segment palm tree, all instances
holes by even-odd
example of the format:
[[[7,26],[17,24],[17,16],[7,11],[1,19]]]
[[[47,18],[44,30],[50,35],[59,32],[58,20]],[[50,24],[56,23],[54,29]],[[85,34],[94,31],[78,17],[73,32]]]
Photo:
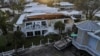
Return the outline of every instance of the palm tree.
[[[58,30],[59,30],[59,34],[61,37],[62,32],[65,28],[65,24],[60,21],[58,21],[54,24],[54,28]]]

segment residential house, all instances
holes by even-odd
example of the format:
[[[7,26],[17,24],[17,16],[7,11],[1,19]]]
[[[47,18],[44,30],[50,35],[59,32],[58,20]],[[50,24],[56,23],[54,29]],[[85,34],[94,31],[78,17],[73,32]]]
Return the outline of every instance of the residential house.
[[[72,16],[70,17],[74,20],[81,19],[79,20],[84,20],[85,18],[83,14],[82,15],[82,11],[73,10],[71,11],[60,11],[57,13],[61,13],[65,15]]]
[[[55,2],[54,4],[56,8],[59,8],[58,12],[59,11],[58,13],[62,13],[66,15],[70,15],[73,20],[76,20],[78,19],[81,20],[79,19],[84,20],[86,19],[82,12],[82,11],[75,10],[75,8],[74,4],[73,4],[69,2],[58,2],[60,3]]]
[[[74,9],[74,4],[73,4],[69,2],[60,2],[58,3],[54,3],[54,6],[60,8],[60,10],[69,10],[69,11]]]
[[[19,25],[20,28],[23,33],[25,33],[26,37],[38,36],[43,35],[44,36],[50,33],[53,33],[58,34],[59,31],[54,29],[54,26],[55,22],[60,21],[63,23],[67,24],[66,25],[70,22],[67,20],[71,19],[70,16],[66,16],[62,14],[58,13],[60,14],[56,13],[43,13],[45,14],[42,13],[40,14],[30,16],[26,16],[23,21],[23,23]],[[62,32],[66,32],[67,30],[67,26],[66,26],[64,31]],[[73,23],[72,21],[70,27],[69,25],[70,28],[68,29],[71,29],[71,25],[73,25]]]
[[[64,11],[58,11],[58,8],[51,7],[45,6],[47,5],[36,3],[38,2],[35,3],[31,2],[33,3],[29,3],[25,5],[25,8],[23,12],[20,16],[17,22],[16,23],[17,26],[15,27],[19,26],[21,30],[21,31],[25,33],[26,37],[31,36],[41,35],[45,35],[49,34],[49,30],[50,32],[53,31],[55,33],[57,33],[57,31],[55,31],[53,26],[55,22],[60,20],[61,21],[64,23],[65,22],[70,21],[72,22],[68,24],[67,23],[65,27],[71,29],[72,25],[73,25],[74,21],[72,20],[73,18],[77,19],[77,16],[76,18],[74,17],[72,18],[72,15],[81,15],[83,14],[79,11],[74,11],[74,10],[70,12]],[[42,21],[44,21],[43,24],[45,24],[45,28],[42,24]],[[41,32],[44,30],[45,30],[45,34]],[[48,26],[52,25],[52,27],[50,27]],[[54,22],[51,24],[50,23],[50,22]],[[64,30],[67,31],[67,29]],[[35,33],[36,30],[37,33]],[[32,26],[35,25],[34,27]],[[80,18],[81,20],[81,17]],[[39,26],[36,26],[37,25]]]
[[[26,3],[29,3],[35,1],[33,0],[25,0]]]
[[[78,29],[77,37],[75,38],[73,38],[72,43],[74,46],[81,50],[84,50],[91,54],[93,56],[100,56],[100,25],[97,24],[97,22],[91,21],[86,21],[78,23],[77,22],[76,26]]]
[[[100,11],[98,11],[95,15],[95,19],[99,20],[100,22]]]
[[[23,13],[46,13],[44,12],[49,13],[53,13],[58,12],[58,8],[50,7],[47,6],[47,5],[36,3],[38,2],[32,3],[34,2],[30,3],[29,3],[25,5],[25,9],[24,9]]]

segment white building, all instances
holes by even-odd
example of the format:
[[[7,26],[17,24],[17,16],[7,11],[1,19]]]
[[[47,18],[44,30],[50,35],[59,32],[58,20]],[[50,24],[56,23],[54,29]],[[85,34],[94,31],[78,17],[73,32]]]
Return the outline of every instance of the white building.
[[[58,34],[58,31],[57,30],[54,30],[54,24],[55,24],[55,22],[60,21],[64,23],[67,25],[68,22],[68,19],[70,19],[70,16],[66,16],[62,14],[58,14],[58,13],[45,13],[43,14],[43,13],[39,13],[38,15],[36,15],[37,13],[31,16],[28,16],[23,19],[22,21],[24,22],[18,26],[20,27],[22,32],[24,32],[26,36],[26,37],[32,37],[32,36],[40,36],[40,35],[43,35],[44,36],[50,33],[55,33],[55,34]],[[66,29],[67,27],[66,26],[64,32],[66,32],[68,30]],[[73,24],[70,24],[70,26],[69,27],[71,27],[71,25],[73,25]],[[17,24],[19,23],[18,21]],[[71,23],[73,23],[71,22]],[[20,21],[20,20],[19,20]],[[20,22],[21,23],[21,22]]]
[[[93,56],[100,56],[100,25],[97,24],[97,22],[91,21],[84,21],[86,22],[81,22],[77,24],[76,25],[76,26],[78,29],[77,37],[74,38],[73,36],[73,41],[72,42],[74,46],[81,50],[84,50],[91,54]]]
[[[59,3],[54,3],[55,8],[56,7],[59,7],[61,11],[62,10],[70,10],[74,9],[74,4],[67,2],[61,2]]]
[[[95,19],[99,20],[100,22],[100,11],[98,11],[95,15]]]
[[[57,13],[61,13],[65,15],[72,16],[70,17],[74,20],[81,19],[81,20],[85,19],[85,18],[82,13],[82,11],[72,10],[70,11],[60,11]]]
[[[37,3],[29,3],[25,5],[25,8],[23,12],[16,23],[16,25],[20,27],[22,32],[24,32],[27,37],[30,36],[45,35],[50,34],[48,33],[52,32],[57,34],[57,31],[53,29],[55,28],[53,27],[55,22],[58,21],[62,21],[64,23],[68,21],[69,18],[71,22],[71,23],[70,23],[66,26],[64,27],[66,27],[64,32],[68,30],[66,28],[68,27],[70,30],[74,22],[73,20],[71,21],[71,19],[76,19],[78,17],[73,16],[76,15],[81,15],[83,14],[79,11],[75,11],[75,10],[68,12],[70,11],[58,11],[59,9],[58,8],[50,7],[47,6],[43,4],[40,4],[36,2]],[[80,17],[78,18],[80,19],[82,18]]]
[[[26,4],[27,3],[33,2],[33,0],[25,0]]]
[[[36,3],[30,3],[25,5],[25,9],[24,9],[23,13],[54,13],[58,11],[58,8],[50,7],[47,6],[47,5]]]

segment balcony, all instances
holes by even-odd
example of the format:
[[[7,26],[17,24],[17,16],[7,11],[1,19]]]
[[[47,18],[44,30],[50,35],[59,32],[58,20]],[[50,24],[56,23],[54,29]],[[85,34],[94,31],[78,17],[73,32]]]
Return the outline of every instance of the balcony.
[[[34,26],[30,25],[27,26],[23,29],[28,30],[36,30],[47,29],[47,26],[40,25],[42,26],[38,25]]]

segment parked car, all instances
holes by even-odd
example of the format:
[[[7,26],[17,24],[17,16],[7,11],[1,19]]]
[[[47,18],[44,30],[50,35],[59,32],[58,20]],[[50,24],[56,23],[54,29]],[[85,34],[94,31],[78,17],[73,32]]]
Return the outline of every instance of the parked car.
[[[54,47],[59,50],[62,50],[67,47],[71,44],[71,38],[65,38],[63,39],[62,39],[54,43]]]

